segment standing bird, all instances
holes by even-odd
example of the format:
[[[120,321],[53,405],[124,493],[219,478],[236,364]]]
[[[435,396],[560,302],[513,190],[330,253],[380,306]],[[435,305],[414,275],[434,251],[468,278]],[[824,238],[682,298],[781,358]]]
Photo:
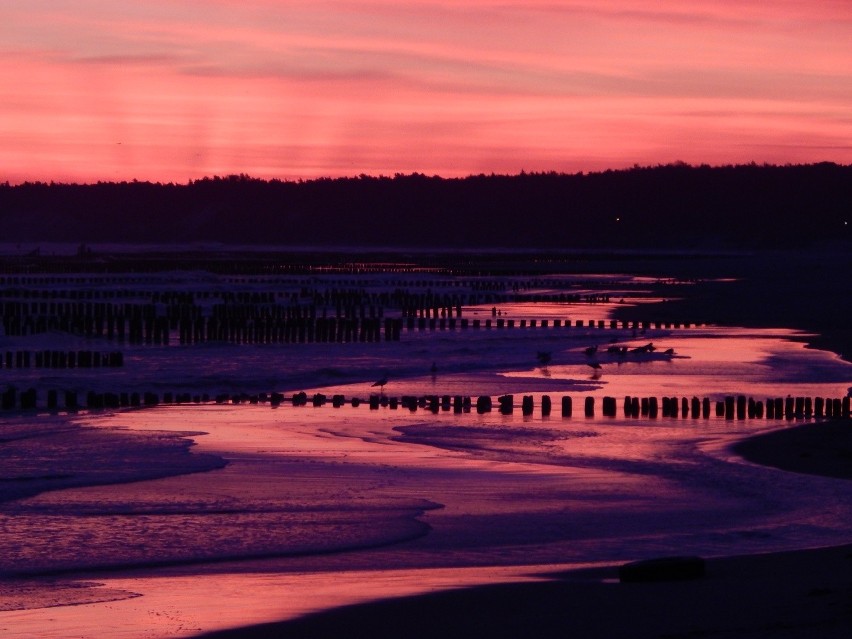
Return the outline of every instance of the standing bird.
[[[371,385],[373,387],[380,386],[380,390],[383,394],[383,387],[388,383],[388,379],[387,375],[385,375]]]

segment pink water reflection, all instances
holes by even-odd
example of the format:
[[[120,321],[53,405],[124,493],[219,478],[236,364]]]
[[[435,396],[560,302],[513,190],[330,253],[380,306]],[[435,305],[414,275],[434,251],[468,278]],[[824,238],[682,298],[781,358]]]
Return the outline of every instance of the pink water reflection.
[[[521,577],[542,566],[574,565],[688,551],[709,555],[764,551],[845,540],[852,520],[852,510],[837,499],[837,482],[742,464],[725,453],[725,444],[743,435],[785,425],[765,420],[583,418],[579,400],[589,396],[719,396],[724,394],[842,396],[850,384],[850,365],[832,355],[789,341],[789,331],[709,328],[674,331],[572,331],[570,335],[494,331],[465,336],[454,370],[390,380],[385,393],[516,394],[573,396],[575,417],[561,419],[557,400],[552,416],[507,415],[360,407],[176,406],[80,418],[92,428],[129,428],[155,437],[163,430],[193,431],[198,451],[221,455],[230,462],[224,469],[151,481],[62,490],[22,500],[4,525],[4,542],[34,555],[51,545],[54,562],[71,556],[119,566],[125,558],[110,538],[127,538],[142,567],[90,575],[110,589],[142,594],[138,598],[79,606],[0,613],[3,636],[85,636],[152,637],[188,636],[206,630],[283,618],[350,602]],[[600,379],[591,379],[584,348],[597,343],[603,352],[612,339],[631,348],[653,340],[659,349],[674,348],[674,358],[595,356],[605,369]],[[305,390],[365,396],[376,391],[368,381]],[[543,344],[552,346],[553,364],[503,366],[528,360]],[[464,372],[465,357],[486,358],[494,348],[497,364]],[[422,346],[416,337],[390,347],[398,358]],[[47,519],[71,536],[45,535]],[[171,558],[173,566],[157,569],[150,558]],[[459,348],[450,335],[440,348]],[[336,554],[311,554],[335,546]]]

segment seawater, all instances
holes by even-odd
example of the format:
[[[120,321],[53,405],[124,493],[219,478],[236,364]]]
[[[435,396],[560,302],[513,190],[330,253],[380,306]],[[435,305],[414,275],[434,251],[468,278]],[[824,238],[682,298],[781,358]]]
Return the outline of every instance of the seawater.
[[[792,423],[764,420],[605,418],[599,413],[601,397],[670,395],[719,399],[726,395],[840,397],[852,386],[852,366],[830,353],[805,348],[802,334],[786,330],[706,326],[679,330],[507,329],[410,332],[399,342],[370,344],[206,345],[128,348],[124,368],[113,371],[13,371],[21,387],[174,391],[300,391],[363,397],[379,392],[372,382],[387,374],[386,395],[516,395],[533,394],[537,407],[533,416],[465,413],[353,408],[205,404],[87,414],[7,419],[0,428],[0,570],[6,590],[29,586],[16,605],[33,610],[0,614],[0,627],[8,637],[41,634],[101,636],[115,605],[127,615],[122,636],[186,636],[197,630],[284,616],[355,600],[518,576],[512,566],[532,571],[671,554],[731,555],[847,542],[852,516],[844,481],[785,472],[746,463],[727,451],[731,441]],[[49,614],[67,625],[51,626],[40,606],[129,597],[135,592],[143,597]],[[67,588],[81,579],[109,585],[81,597],[68,596]],[[219,617],[216,600],[224,592],[246,610]],[[612,344],[632,349],[649,343],[657,349],[650,355],[606,354]],[[68,336],[47,335],[37,338],[44,347],[68,347]],[[566,394],[574,399],[574,416],[562,419],[558,400]],[[595,418],[584,418],[581,401],[591,395],[598,404]],[[597,344],[601,372],[592,371],[586,349]],[[551,417],[542,417],[539,406],[545,393],[555,400]],[[181,612],[171,609],[167,592],[180,587]],[[506,308],[507,316],[532,317],[535,307]],[[146,605],[173,616],[154,623]],[[573,314],[570,308],[547,308],[548,317]],[[606,320],[610,307],[582,308]],[[8,338],[3,348],[39,348]],[[273,601],[263,611],[250,609],[250,601]],[[546,367],[535,356],[544,350],[552,355]],[[489,307],[468,310],[489,318]],[[369,574],[372,590],[357,586]]]
[[[719,455],[720,444],[779,424],[764,420],[610,418],[581,416],[583,397],[674,394],[720,397],[724,394],[838,396],[846,393],[852,367],[832,354],[807,349],[784,332],[705,328],[623,334],[621,342],[630,346],[650,341],[675,350],[673,358],[604,357],[602,375],[587,368],[583,348],[591,336],[564,338],[491,330],[430,339],[443,365],[435,374],[410,374],[409,352],[419,350],[418,340],[376,346],[369,356],[361,345],[335,363],[321,347],[301,352],[283,367],[301,372],[305,391],[365,397],[377,391],[368,381],[325,386],[321,365],[396,371],[385,392],[397,394],[518,394],[550,395],[555,399],[552,416],[503,415],[359,408],[190,405],[75,417],[70,428],[45,421],[36,437],[25,429],[4,452],[6,468],[17,468],[3,485],[8,495],[0,513],[0,571],[16,575],[281,558],[399,546],[392,554],[398,565],[465,565],[619,560],[650,554],[685,551],[722,554],[836,542],[848,531],[849,513],[837,505],[836,482],[752,466]],[[543,338],[552,342],[553,362],[547,367],[529,365]],[[576,411],[571,419],[560,418],[559,397],[573,396]],[[215,371],[225,349],[216,349],[207,363],[193,361],[202,370]],[[22,487],[41,494],[14,501]]]

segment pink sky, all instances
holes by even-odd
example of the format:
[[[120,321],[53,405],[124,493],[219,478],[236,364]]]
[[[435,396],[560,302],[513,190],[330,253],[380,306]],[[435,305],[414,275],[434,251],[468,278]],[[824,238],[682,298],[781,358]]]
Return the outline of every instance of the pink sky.
[[[282,179],[419,172],[449,176],[527,171],[584,171],[681,161],[713,164],[746,163],[852,162],[852,3],[848,0],[613,1],[459,0],[260,0],[2,0],[0,14],[0,181],[44,180],[85,181],[133,179],[182,182],[207,175],[239,173]]]

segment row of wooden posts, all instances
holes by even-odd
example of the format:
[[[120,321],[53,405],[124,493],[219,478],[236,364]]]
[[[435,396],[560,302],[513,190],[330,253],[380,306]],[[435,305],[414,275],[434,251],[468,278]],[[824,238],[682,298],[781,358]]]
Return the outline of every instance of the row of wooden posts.
[[[504,415],[512,414],[518,406],[513,395],[489,396],[429,395],[400,397],[372,394],[365,399],[357,397],[346,398],[342,393],[333,395],[296,393],[288,397],[281,393],[235,394],[220,393],[216,395],[166,392],[161,395],[153,392],[106,392],[88,391],[82,403],[78,391],[64,391],[62,408],[69,410],[154,406],[162,404],[197,404],[214,402],[218,404],[269,404],[274,408],[286,403],[298,406],[322,407],[329,404],[333,407],[368,405],[372,409],[386,408],[414,411],[421,409],[434,413],[444,412],[485,414],[495,410]],[[712,402],[709,398],[645,397],[624,397],[622,404],[623,417],[708,419],[712,416],[728,420],[769,419],[850,418],[850,397],[839,398],[803,397],[770,398],[765,401],[739,395]],[[1,407],[6,410],[60,409],[59,391],[47,390],[46,404],[40,404],[35,388],[19,392],[14,388],[8,388],[2,395]],[[618,416],[618,399],[608,396],[601,399],[602,416],[613,418]],[[524,416],[534,415],[535,409],[534,395],[523,395],[519,408]],[[542,417],[550,416],[554,410],[550,395],[542,395],[538,405]],[[588,395],[582,402],[584,417],[596,417],[596,399]],[[573,398],[563,395],[560,406],[562,417],[573,417]]]
[[[120,367],[124,365],[124,354],[119,351],[103,352],[87,350],[62,351],[54,350],[42,350],[40,351],[8,351],[0,354],[0,368],[12,369],[31,368],[51,368],[56,369],[81,368]]]
[[[698,325],[690,322],[661,322],[608,320],[528,319],[409,318],[341,318],[327,317],[291,319],[223,320],[212,317],[171,321],[165,317],[125,319],[125,317],[71,321],[30,320],[22,322],[12,318],[4,319],[3,328],[5,336],[25,336],[52,331],[61,331],[93,338],[103,338],[131,344],[168,345],[176,340],[180,344],[215,342],[254,344],[399,341],[403,331],[439,331],[542,328],[647,329],[672,329],[689,328]]]
[[[548,293],[539,291],[502,293],[472,291],[466,292],[441,292],[430,290],[409,290],[395,283],[392,290],[370,290],[375,284],[371,283],[355,289],[341,289],[325,286],[300,286],[291,290],[267,291],[223,291],[219,290],[179,291],[120,289],[108,290],[74,289],[69,290],[17,289],[0,289],[0,308],[4,313],[59,314],[71,311],[98,315],[107,313],[109,308],[134,303],[168,305],[194,306],[202,300],[206,306],[210,300],[218,300],[225,305],[270,306],[285,303],[330,307],[375,306],[408,310],[407,314],[424,312],[431,309],[443,309],[445,313],[464,307],[516,303],[594,304],[612,301],[608,294],[558,292]]]
[[[332,290],[359,290],[377,287],[391,289],[436,291],[445,289],[497,294],[506,293],[524,294],[528,292],[545,295],[544,290],[565,290],[575,300],[590,299],[587,294],[576,293],[576,289],[590,289],[602,285],[600,280],[584,278],[530,278],[503,273],[496,274],[479,273],[480,277],[470,278],[458,273],[446,273],[429,279],[409,279],[392,276],[385,278],[317,278],[269,276],[265,277],[220,277],[218,283],[223,285],[255,287],[259,285],[268,290],[274,286],[282,290],[312,286]],[[0,274],[0,297],[4,297],[4,290],[19,297],[41,297],[83,299],[108,299],[128,294],[135,296],[148,291],[153,282],[149,276],[135,274],[87,275],[6,275]],[[621,288],[645,288],[645,284],[637,285],[628,278],[622,281],[606,281],[605,286],[615,285]],[[211,292],[206,290],[188,290],[177,292],[205,298]],[[667,279],[666,284],[692,283],[696,280]],[[252,299],[257,299],[255,291],[243,291],[241,295],[249,294]]]

